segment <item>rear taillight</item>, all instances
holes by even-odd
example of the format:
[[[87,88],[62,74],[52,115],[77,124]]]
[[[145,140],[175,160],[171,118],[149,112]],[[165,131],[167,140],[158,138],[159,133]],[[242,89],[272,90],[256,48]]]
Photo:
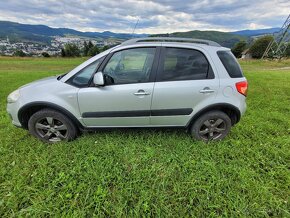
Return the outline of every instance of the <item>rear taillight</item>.
[[[236,86],[237,91],[241,94],[245,96],[247,96],[248,82],[246,81],[241,81],[243,82],[239,82],[235,84]]]

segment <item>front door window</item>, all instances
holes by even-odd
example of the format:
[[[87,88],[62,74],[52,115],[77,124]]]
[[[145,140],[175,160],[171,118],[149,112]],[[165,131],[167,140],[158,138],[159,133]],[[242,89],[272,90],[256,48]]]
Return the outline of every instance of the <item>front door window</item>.
[[[123,84],[142,83],[149,82],[149,79],[152,68],[152,65],[154,60],[155,48],[134,48],[136,49],[131,49],[119,51],[113,54],[112,58],[108,62],[103,71],[105,78],[106,85],[119,84]]]

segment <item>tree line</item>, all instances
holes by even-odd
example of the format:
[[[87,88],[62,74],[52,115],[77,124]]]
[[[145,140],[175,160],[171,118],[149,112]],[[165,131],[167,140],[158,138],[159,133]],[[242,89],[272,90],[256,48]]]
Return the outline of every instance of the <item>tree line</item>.
[[[248,53],[252,58],[261,59],[270,42],[274,39],[273,36],[267,35],[268,36],[263,36],[255,40],[251,43],[247,43],[246,41],[240,41],[236,43],[232,49],[231,49],[233,54],[238,58],[241,58],[243,54]],[[286,57],[290,57],[290,44],[288,41],[288,45],[286,51],[284,55]]]
[[[231,48],[233,54],[238,58],[241,58],[243,54],[248,53],[253,58],[254,58],[258,59],[262,57],[267,47],[272,40],[273,40],[273,36],[271,36],[267,35],[259,38],[250,43],[245,41],[240,41],[235,44],[232,49]],[[66,44],[61,50],[61,56],[64,57],[71,57],[90,56],[94,56],[108,49],[109,47],[110,46],[97,47],[99,46],[95,45],[90,41],[88,43],[85,41],[82,49],[79,48],[76,44],[70,43]],[[18,56],[23,57],[28,55],[21,50],[18,50],[14,52],[14,56]],[[286,57],[290,57],[290,42],[289,44],[284,55]],[[42,55],[43,57],[47,57],[51,56],[46,52],[43,52]]]
[[[70,43],[66,44],[61,50],[61,56],[64,57],[72,57],[89,56],[94,56],[108,49],[110,47],[108,46],[98,47],[97,45],[93,45],[93,44],[90,40],[87,44],[86,40],[82,49],[78,48],[78,46],[74,44]]]

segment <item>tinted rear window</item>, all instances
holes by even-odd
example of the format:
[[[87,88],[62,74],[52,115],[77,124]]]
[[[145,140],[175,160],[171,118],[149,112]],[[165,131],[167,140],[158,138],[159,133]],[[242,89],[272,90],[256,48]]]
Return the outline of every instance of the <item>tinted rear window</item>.
[[[213,72],[209,63],[204,55],[200,52],[196,50],[187,49],[179,48],[166,48],[164,54],[163,60],[161,62],[161,71],[158,77],[157,81],[168,81],[191,80],[197,80],[210,79],[214,77]]]
[[[217,53],[221,61],[226,69],[228,73],[231,78],[236,78],[243,77],[242,71],[236,59],[233,54],[229,51],[218,51]]]

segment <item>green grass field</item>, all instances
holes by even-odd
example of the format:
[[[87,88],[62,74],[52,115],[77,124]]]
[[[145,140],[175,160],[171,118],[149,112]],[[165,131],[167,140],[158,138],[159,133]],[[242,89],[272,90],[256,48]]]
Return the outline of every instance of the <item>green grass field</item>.
[[[5,58],[1,57],[0,62],[0,208],[0,217],[24,217],[28,216],[43,217],[53,216],[76,217],[90,216],[103,217],[138,217],[142,216],[179,217],[191,216],[202,217],[290,217],[290,64],[290,60],[281,62],[259,61],[242,61],[241,65],[249,82],[248,107],[246,114],[224,141],[216,143],[205,143],[193,141],[190,136],[180,129],[150,129],[102,130],[98,132],[84,134],[76,141],[51,145],[44,144],[29,135],[27,131],[13,127],[6,113],[6,98],[9,93],[20,86],[36,79],[66,72],[85,60],[83,59],[71,59]]]

